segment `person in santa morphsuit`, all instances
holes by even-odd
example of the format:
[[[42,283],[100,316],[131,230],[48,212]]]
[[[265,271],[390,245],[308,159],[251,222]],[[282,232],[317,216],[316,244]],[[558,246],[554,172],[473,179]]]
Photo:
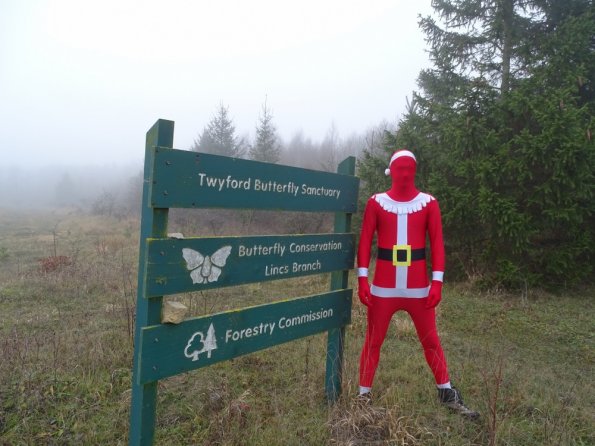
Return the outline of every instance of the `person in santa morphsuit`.
[[[360,360],[360,387],[358,399],[367,403],[371,402],[371,388],[379,360],[380,350],[393,314],[400,309],[408,312],[414,323],[418,337],[423,347],[425,357],[437,383],[439,399],[442,403],[464,415],[474,418],[480,414],[465,407],[460,392],[451,385],[445,358],[436,329],[435,308],[440,303],[445,261],[445,257],[440,210],[437,200],[433,196],[419,191],[414,184],[417,163],[414,154],[407,150],[398,150],[391,158],[386,174],[391,176],[392,184],[390,190],[373,195],[368,201],[364,213],[357,257],[358,269],[358,297],[367,308],[367,332]],[[378,252],[372,287],[368,282],[368,270],[370,262],[372,240],[376,232]],[[432,279],[429,285],[425,258],[426,234],[430,243],[432,271]]]

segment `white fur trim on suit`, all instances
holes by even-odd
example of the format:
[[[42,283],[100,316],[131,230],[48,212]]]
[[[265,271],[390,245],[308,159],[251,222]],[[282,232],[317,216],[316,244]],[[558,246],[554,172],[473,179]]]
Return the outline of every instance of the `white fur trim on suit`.
[[[400,202],[392,199],[385,193],[375,194],[373,197],[376,202],[385,210],[398,215],[401,214],[409,214],[420,211],[430,202],[436,198],[426,193],[420,192],[415,198],[407,202]]]
[[[433,271],[432,274],[432,280],[443,282],[444,274],[444,272],[440,271]]]

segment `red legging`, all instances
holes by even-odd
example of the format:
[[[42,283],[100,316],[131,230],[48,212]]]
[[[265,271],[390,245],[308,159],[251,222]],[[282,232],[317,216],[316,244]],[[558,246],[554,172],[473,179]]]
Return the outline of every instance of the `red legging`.
[[[379,298],[372,295],[372,305],[368,308],[367,317],[367,329],[366,336],[360,359],[360,386],[371,387],[379,360],[381,347],[385,338],[392,316],[396,311],[403,310],[408,312],[414,323],[418,337],[423,347],[426,360],[434,375],[437,384],[444,384],[449,382],[447,366],[436,328],[434,308],[430,309],[425,308],[426,299],[421,298]]]

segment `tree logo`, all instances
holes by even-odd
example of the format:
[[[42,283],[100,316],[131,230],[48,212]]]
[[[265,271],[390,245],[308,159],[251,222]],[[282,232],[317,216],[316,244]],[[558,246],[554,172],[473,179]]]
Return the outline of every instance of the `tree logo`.
[[[216,251],[210,256],[203,256],[200,252],[187,248],[182,248],[182,255],[186,262],[187,269],[191,271],[190,275],[194,284],[208,283],[217,281],[228,258],[231,252],[232,248],[231,246],[224,246]]]
[[[187,358],[191,358],[194,361],[198,361],[200,354],[206,352],[208,358],[211,358],[211,351],[217,349],[217,345],[215,331],[213,324],[211,323],[208,329],[206,339],[202,332],[195,332],[190,338],[184,350],[184,354]]]

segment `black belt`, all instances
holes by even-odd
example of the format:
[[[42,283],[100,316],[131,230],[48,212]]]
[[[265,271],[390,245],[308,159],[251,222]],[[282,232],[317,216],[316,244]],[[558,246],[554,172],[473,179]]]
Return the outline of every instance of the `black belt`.
[[[382,260],[393,261],[393,249],[382,248],[378,247],[378,259]],[[426,252],[425,248],[420,248],[418,249],[411,249],[411,261],[422,260],[426,258]],[[396,252],[398,262],[407,262],[407,249],[397,249]]]

